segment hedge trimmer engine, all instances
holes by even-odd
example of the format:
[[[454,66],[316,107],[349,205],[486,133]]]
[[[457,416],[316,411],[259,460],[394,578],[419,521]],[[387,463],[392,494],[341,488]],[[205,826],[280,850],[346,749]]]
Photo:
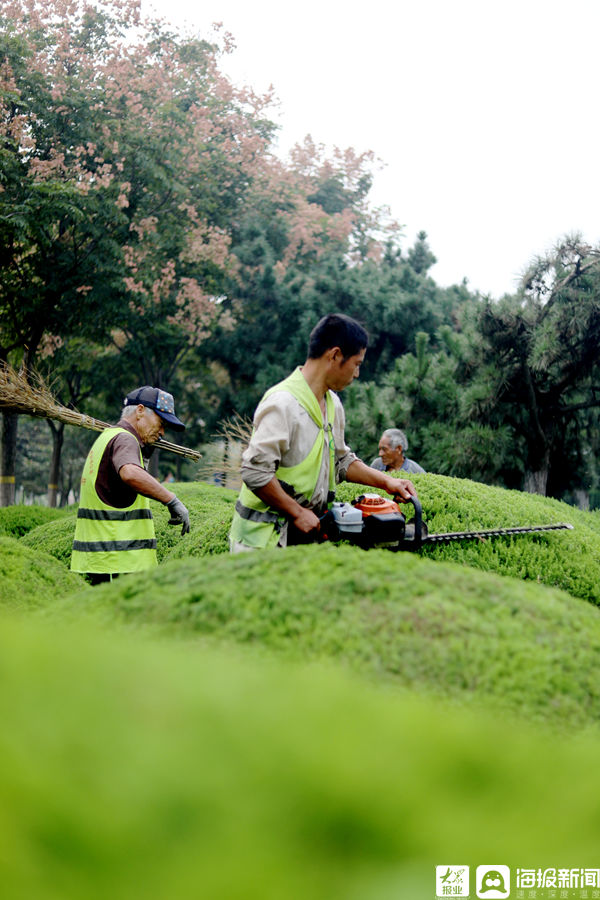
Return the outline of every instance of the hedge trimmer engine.
[[[472,531],[430,534],[422,518],[421,502],[415,497],[409,498],[414,508],[414,517],[407,521],[398,503],[376,494],[363,494],[352,503],[334,502],[331,508],[321,519],[321,532],[324,539],[333,541],[346,540],[363,548],[382,547],[395,551],[402,550],[417,550],[426,544],[447,542],[464,539],[483,539],[504,535],[515,535],[554,530],[573,529],[572,524],[560,523],[536,526],[523,526]]]

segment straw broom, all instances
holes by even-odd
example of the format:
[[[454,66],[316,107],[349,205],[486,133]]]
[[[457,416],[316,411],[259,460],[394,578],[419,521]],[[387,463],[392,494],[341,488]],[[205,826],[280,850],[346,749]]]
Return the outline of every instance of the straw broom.
[[[113,426],[97,419],[59,405],[40,375],[33,373],[33,383],[29,382],[6,363],[1,363],[0,368],[0,411],[21,414],[60,421],[75,426],[101,432]],[[161,439],[155,442],[154,447],[172,452],[189,459],[197,461],[203,457],[201,453]]]
[[[235,486],[239,487],[240,469],[240,455],[248,445],[252,435],[253,425],[251,420],[239,415],[235,415],[221,423],[219,428],[211,445],[208,445],[204,459],[198,470],[200,477],[209,480],[217,473],[223,475],[226,483],[235,479]],[[225,454],[219,444],[224,441],[225,447]],[[232,444],[235,449],[232,455],[231,450]]]

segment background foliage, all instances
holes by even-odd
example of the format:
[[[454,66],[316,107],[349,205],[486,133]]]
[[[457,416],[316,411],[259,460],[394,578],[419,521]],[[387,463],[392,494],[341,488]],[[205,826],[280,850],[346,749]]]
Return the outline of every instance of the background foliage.
[[[77,406],[105,420],[115,420],[124,395],[134,384],[151,383],[174,392],[180,417],[190,424],[185,439],[193,446],[209,441],[222,421],[232,415],[250,416],[263,391],[303,360],[309,332],[320,316],[335,309],[362,320],[371,336],[360,382],[346,392],[349,442],[368,460],[375,455],[381,429],[395,425],[408,431],[411,454],[429,471],[541,492],[583,503],[598,496],[598,353],[600,337],[598,251],[570,235],[547,257],[533,260],[517,294],[496,300],[471,292],[466,284],[441,289],[428,273],[435,260],[424,231],[409,248],[387,210],[373,208],[368,197],[376,162],[370,152],[324,148],[307,137],[284,161],[275,156],[270,98],[232,85],[219,69],[220,57],[229,50],[228,37],[216,31],[212,42],[141,17],[135,0],[109,0],[92,8],[73,0],[43,3],[9,0],[0,12],[0,357],[47,374],[62,404]],[[41,497],[50,484],[49,501],[67,503],[88,443],[52,426],[53,457],[49,460],[42,428],[22,420],[19,440],[15,417],[3,416],[1,503],[15,502],[11,478]],[[192,478],[188,464],[154,458],[154,472]]]

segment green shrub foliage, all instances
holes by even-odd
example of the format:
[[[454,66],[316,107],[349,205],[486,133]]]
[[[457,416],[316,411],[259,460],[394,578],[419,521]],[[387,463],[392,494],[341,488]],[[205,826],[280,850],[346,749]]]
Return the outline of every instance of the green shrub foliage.
[[[181,528],[168,525],[169,514],[167,508],[160,504],[153,502],[152,507],[157,537],[157,550],[159,561],[169,558],[183,558],[191,556],[204,556],[228,551],[228,534],[238,492],[202,483],[195,484],[177,484],[169,486],[186,505],[190,512],[191,531],[186,536],[181,537]]]
[[[26,609],[51,605],[59,598],[70,592],[80,590],[85,583],[81,577],[65,569],[63,565],[49,554],[28,548],[14,538],[0,537],[0,609]]]
[[[0,632],[0,793],[2,797],[0,878],[6,898],[29,897],[39,900],[137,900],[202,896],[215,900],[324,900],[434,896],[435,865],[450,859],[474,866],[495,858],[513,867],[527,860],[566,860],[584,866],[598,854],[599,738],[589,735],[569,740],[464,710],[375,690],[344,673],[325,667],[296,667],[248,658],[234,651],[203,651],[185,643],[172,644],[37,625],[22,619],[8,622]]]
[[[418,555],[437,561],[452,561],[467,566],[561,588],[576,596],[600,605],[600,518],[594,513],[582,511],[556,500],[476,483],[468,480],[428,474],[414,477],[430,532],[458,531],[517,525],[535,525],[567,521],[574,525],[574,530],[495,538],[482,541],[462,541],[422,548]],[[227,537],[237,492],[202,483],[173,485],[173,489],[190,510],[192,532],[182,537],[179,528],[168,525],[168,512],[162,504],[152,503],[156,526],[159,561],[224,553],[228,551]],[[69,565],[75,518],[71,515],[34,529],[21,539],[27,546],[38,547]],[[364,486],[344,483],[338,486],[338,499],[350,500],[365,492]],[[412,513],[409,503],[404,509],[410,517]]]
[[[78,617],[87,612],[111,624],[122,622],[132,627],[164,630],[167,634],[238,643],[296,659],[334,659],[372,678],[467,701],[492,702],[530,717],[579,726],[600,716],[600,620],[596,609],[559,591],[404,554],[320,545],[217,558],[167,562],[155,572],[125,578],[68,601],[62,611]]]
[[[19,540],[22,545],[41,551],[54,557],[68,567],[70,566],[71,553],[76,521],[76,514],[71,514],[32,529]]]
[[[69,510],[35,505],[28,506],[22,505],[14,505],[0,508],[0,533],[11,536],[20,537],[41,525],[61,518],[68,514]]]

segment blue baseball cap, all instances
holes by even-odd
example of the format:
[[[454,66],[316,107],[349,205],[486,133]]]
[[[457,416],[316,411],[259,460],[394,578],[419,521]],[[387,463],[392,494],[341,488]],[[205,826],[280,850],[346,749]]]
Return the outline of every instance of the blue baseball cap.
[[[151,409],[163,419],[173,430],[182,431],[187,427],[175,416],[174,400],[173,396],[169,393],[160,389],[149,386],[143,386],[129,393],[124,400],[124,406],[136,405],[141,404]]]

